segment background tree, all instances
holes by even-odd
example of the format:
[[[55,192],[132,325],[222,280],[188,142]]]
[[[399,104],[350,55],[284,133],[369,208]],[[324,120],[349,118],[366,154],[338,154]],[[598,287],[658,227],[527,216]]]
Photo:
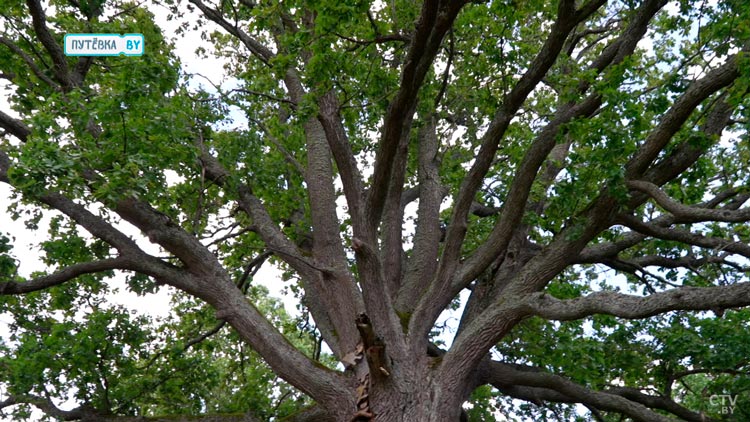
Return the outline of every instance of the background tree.
[[[0,70],[12,109],[0,112],[0,180],[14,189],[7,210],[34,230],[44,214],[53,216],[41,249],[49,270],[20,278],[12,238],[0,239],[3,310],[14,316],[2,352],[3,407],[22,420],[32,405],[53,419],[110,421],[189,420],[440,421],[511,419],[530,420],[669,421],[746,420],[750,414],[750,284],[747,280],[750,156],[748,117],[750,10],[742,1],[689,2],[600,0],[545,2],[386,1],[234,1],[155,4],[81,0],[3,1]],[[206,33],[237,86],[211,94],[188,89],[178,61],[147,7],[169,7],[186,31],[201,31],[210,20],[221,29]],[[143,33],[147,44],[144,57],[75,58],[63,56],[62,36],[78,33]],[[133,291],[146,295],[165,285],[175,288],[173,317],[155,321],[106,302],[111,277],[124,272]],[[298,298],[306,325],[292,319],[251,280],[266,259],[280,266]],[[222,127],[232,107],[243,111],[248,129]],[[444,309],[461,309],[461,320],[449,326],[436,324]],[[191,23],[181,12],[198,10],[200,21]]]

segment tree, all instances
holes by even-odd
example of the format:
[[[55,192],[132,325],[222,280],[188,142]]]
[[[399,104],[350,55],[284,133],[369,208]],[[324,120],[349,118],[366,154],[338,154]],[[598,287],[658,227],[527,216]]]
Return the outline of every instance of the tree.
[[[0,265],[4,311],[12,313],[11,336],[2,346],[3,407],[23,419],[29,404],[55,419],[112,421],[171,420],[238,420],[379,421],[537,420],[664,421],[746,420],[750,412],[750,286],[748,282],[750,147],[748,137],[750,11],[742,1],[688,2],[645,1],[469,2],[450,0],[369,2],[316,0],[137,3],[79,0],[3,4],[0,67],[13,110],[0,111],[0,181],[14,189],[8,210],[34,230],[43,216],[52,215],[48,235],[40,244],[48,270],[24,279],[18,273],[12,238],[2,237]],[[185,75],[147,6],[168,7],[186,32],[203,30],[237,84],[210,92],[188,88]],[[65,57],[61,45],[65,33],[143,33],[147,44],[144,57]],[[108,282],[125,273],[131,290],[146,295],[166,285],[175,289],[173,318],[156,322],[107,303]],[[298,298],[307,326],[289,317],[252,282],[252,276],[267,259],[279,266]],[[243,112],[248,128],[221,126],[232,109]],[[437,324],[446,308],[462,311],[456,324]],[[200,12],[199,22],[189,22],[185,10]],[[74,400],[79,407],[64,411],[64,400]]]

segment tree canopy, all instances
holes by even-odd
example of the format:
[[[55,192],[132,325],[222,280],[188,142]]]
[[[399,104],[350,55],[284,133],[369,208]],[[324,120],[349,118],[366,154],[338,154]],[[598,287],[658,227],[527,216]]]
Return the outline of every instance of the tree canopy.
[[[0,113],[0,181],[12,191],[2,210],[34,233],[45,267],[25,277],[17,267],[30,252],[0,229],[0,310],[11,320],[0,344],[0,409],[14,420],[127,421],[528,421],[740,421],[750,419],[750,156],[750,9],[743,0],[627,0],[489,1],[173,0],[0,0],[0,81],[8,99]],[[63,36],[73,33],[143,33],[146,53],[139,57],[72,57],[64,55]],[[196,61],[213,54],[224,59],[229,83],[198,89],[174,53],[173,36],[198,31],[211,48],[197,47]],[[168,318],[135,314],[110,300],[115,279],[125,279],[129,290],[144,297],[166,287],[173,291]],[[293,316],[253,278],[263,264],[277,266],[300,314]],[[155,12],[180,25],[177,34],[168,33]]]

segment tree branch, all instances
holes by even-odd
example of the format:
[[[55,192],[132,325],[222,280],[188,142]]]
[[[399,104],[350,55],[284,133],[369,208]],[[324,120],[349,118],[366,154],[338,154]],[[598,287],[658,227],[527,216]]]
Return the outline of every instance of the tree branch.
[[[720,238],[705,236],[681,229],[677,228],[667,228],[643,222],[639,219],[633,216],[627,215],[620,215],[619,218],[623,224],[635,231],[654,237],[666,240],[673,240],[691,245],[739,254],[750,259],[750,245],[740,241],[732,241]]]
[[[242,336],[274,369],[283,378],[321,403],[353,400],[335,374],[317,366],[284,339],[282,335],[260,314],[258,310],[247,302],[234,284],[231,291],[220,292],[216,285],[220,282],[216,281],[212,283],[206,283],[206,288],[193,293],[211,303],[217,310],[217,318],[227,320]],[[296,247],[278,228],[259,199],[253,193],[249,186],[240,184],[237,189],[239,207],[252,219],[254,228],[264,241],[268,249],[277,254],[299,273],[305,286],[309,288],[311,280],[336,275],[331,269],[321,269],[300,254]],[[321,294],[310,294],[308,305],[321,331],[328,330],[328,337],[332,339],[336,338],[334,326],[330,320]],[[225,183],[229,176],[228,171],[202,146],[200,159],[205,166],[207,178],[220,186],[226,187]],[[331,347],[335,346],[337,342],[332,342]],[[221,269],[220,274],[226,273]]]
[[[571,381],[561,376],[548,373],[533,367],[491,361],[484,365],[482,381],[496,386],[500,391],[504,390],[540,405],[545,401],[572,403],[580,403],[598,410],[617,412],[643,422],[674,422],[674,419],[666,417],[651,410],[656,409],[665,410],[685,420],[693,422],[703,422],[711,420],[702,415],[691,411],[665,398],[650,396],[641,393],[633,394],[632,390],[614,387],[603,391],[594,391]]]
[[[37,37],[52,58],[55,77],[66,91],[72,90],[75,86],[79,85],[81,81],[73,81],[70,76],[67,60],[62,49],[59,44],[52,35],[46,25],[46,18],[45,13],[39,0],[26,0],[32,19],[33,27]]]
[[[702,207],[688,206],[680,203],[671,198],[655,184],[644,181],[633,181],[626,182],[628,187],[648,194],[664,209],[674,215],[677,220],[684,223],[689,223],[709,221],[714,221],[735,223],[746,222],[750,219],[750,208],[746,208],[738,210],[719,209],[719,210]]]
[[[444,2],[426,1],[423,5],[401,75],[400,88],[387,110],[384,122],[382,136],[376,154],[371,187],[367,201],[367,222],[375,227],[379,225],[391,180],[398,152],[405,139],[411,126],[417,99],[417,94],[447,32],[450,28],[458,13],[465,3],[453,0]]]
[[[333,91],[329,91],[319,99],[320,110],[318,118],[323,127],[330,150],[337,167],[342,184],[353,226],[359,231],[366,225],[365,212],[362,205],[364,201],[363,195],[364,190],[362,177],[358,167],[339,113],[340,105]]]
[[[422,298],[410,323],[409,332],[418,335],[426,335],[436,317],[453,297],[499,256],[503,255],[525,208],[530,188],[540,167],[555,144],[555,139],[561,125],[575,117],[588,115],[598,108],[601,100],[598,95],[592,94],[578,104],[565,104],[556,114],[553,120],[542,132],[527,151],[515,175],[499,219],[489,237],[468,261],[459,270],[459,259],[467,229],[467,217],[476,193],[491,165],[500,143],[513,117],[531,92],[556,61],[570,32],[579,23],[600,7],[603,2],[591,0],[576,12],[573,2],[563,1],[559,4],[558,16],[543,47],[525,73],[507,96],[502,106],[493,119],[485,135],[474,163],[462,182],[456,197],[437,274],[429,290]],[[644,19],[633,24],[629,31],[644,32],[651,15],[645,14]]]
[[[577,13],[573,1],[561,1],[558,8],[558,16],[543,46],[526,71],[507,96],[502,105],[493,118],[482,140],[480,148],[474,163],[463,180],[455,198],[451,222],[447,230],[445,246],[437,276],[437,288],[442,291],[448,291],[444,285],[448,279],[452,278],[457,267],[461,248],[467,228],[467,218],[477,191],[491,166],[500,143],[511,121],[528,96],[556,61],[569,34],[577,24],[584,20],[605,2],[591,0]],[[520,206],[524,208],[525,202],[519,193],[509,194],[503,208],[507,210]],[[535,143],[536,147],[532,154],[531,149],[525,156],[527,161],[532,157],[543,160],[546,155],[540,141]],[[523,193],[522,182],[518,176],[514,180],[515,191]],[[507,223],[519,217],[512,212],[507,212],[508,217],[499,219]],[[501,246],[508,239],[494,240],[491,244]],[[442,297],[435,301],[428,297],[428,301],[443,304],[447,298]],[[529,163],[525,172],[529,174],[533,163]],[[539,157],[540,149],[544,157]]]
[[[559,109],[554,119],[539,135],[527,152],[515,175],[506,200],[501,211],[502,217],[495,226],[487,241],[468,259],[459,278],[459,285],[464,285],[474,279],[497,256],[502,254],[523,214],[531,187],[544,160],[556,145],[555,139],[561,125],[575,118],[593,113],[601,103],[601,96],[594,94],[575,106],[567,105]],[[644,3],[621,37],[614,44],[618,47],[609,52],[606,48],[600,60],[593,63],[592,68],[599,72],[603,71],[607,66],[619,63],[633,52],[639,40],[643,37],[652,18],[666,2],[662,0],[652,0]],[[587,84],[579,86],[578,90],[587,89]]]
[[[54,405],[54,404],[51,400],[30,395],[19,395],[15,396],[11,396],[0,403],[0,409],[19,404],[29,404],[34,406],[46,414],[57,419],[65,421],[70,421],[79,420],[85,417],[88,412],[83,408],[81,407],[68,411],[63,410]]]
[[[657,396],[646,394],[637,389],[629,387],[611,387],[605,390],[606,393],[615,394],[635,402],[640,403],[650,408],[663,410],[675,415],[683,420],[690,422],[713,422],[717,420],[711,418],[702,413],[694,412],[684,407],[667,397],[663,396]]]
[[[319,119],[311,118],[305,124],[305,132],[307,147],[307,172],[305,176],[311,215],[313,244],[312,256],[316,264],[331,269],[330,273],[324,273],[320,276],[310,280],[311,288],[322,303],[320,311],[325,310],[333,326],[333,332],[326,333],[326,340],[336,355],[340,358],[356,347],[359,337],[353,320],[365,309],[349,268],[340,233],[340,225],[336,210],[336,197],[333,168],[331,160],[331,152],[324,128]]]
[[[397,309],[401,312],[411,312],[416,305],[417,301],[434,276],[439,252],[439,242],[442,235],[439,216],[443,195],[438,168],[438,155],[439,143],[436,132],[436,120],[433,116],[420,130],[418,158],[419,196],[419,204],[417,212],[417,223],[413,242],[412,255],[409,261],[405,276],[397,296]]]
[[[642,242],[647,236],[643,234],[635,232],[630,232],[623,235],[621,239],[611,242],[604,242],[589,246],[585,248],[579,253],[575,263],[583,264],[584,263],[597,263],[608,258],[614,258],[621,252]]]
[[[44,74],[29,55],[14,43],[10,40],[4,37],[0,37],[0,43],[8,47],[9,49],[22,58],[32,72],[37,78],[46,83],[51,87],[56,89],[59,88],[59,84],[54,81]]]
[[[664,115],[657,126],[648,136],[638,151],[628,162],[625,167],[625,179],[630,180],[638,179],[646,170],[701,103],[716,92],[732,83],[739,75],[736,54],[729,57],[723,65],[709,72],[702,78],[690,84],[686,90],[675,102]]]
[[[45,289],[62,284],[75,278],[82,275],[96,273],[118,269],[127,269],[131,267],[132,263],[130,259],[125,257],[114,258],[76,264],[61,269],[51,274],[39,277],[26,281],[21,282],[11,281],[0,281],[0,295],[11,295],[28,293]]]
[[[20,120],[14,118],[0,110],[0,126],[5,130],[23,142],[27,140],[29,135],[31,134],[31,130],[25,123]]]
[[[249,51],[268,66],[270,61],[275,55],[272,51],[257,40],[249,35],[237,26],[232,24],[226,20],[220,11],[211,8],[200,0],[190,0],[190,2],[197,6],[206,17],[220,26],[229,33],[236,37],[247,47]]]
[[[22,404],[28,404],[37,408],[47,415],[58,420],[67,421],[127,422],[261,422],[250,413],[238,414],[186,415],[155,416],[151,417],[137,416],[120,416],[103,414],[95,409],[83,406],[70,410],[63,410],[54,405],[51,400],[30,395],[14,395],[0,402],[0,409]],[[288,422],[312,422],[318,419],[302,418],[292,418],[282,420]],[[331,422],[327,419],[319,419],[325,422]]]
[[[593,293],[579,298],[563,300],[557,299],[543,292],[534,293],[524,300],[524,306],[530,314],[539,316],[547,319],[564,321],[580,319],[595,314],[605,314],[627,319],[640,319],[675,310],[685,310],[702,311],[750,306],[750,283],[738,283],[734,285],[706,287],[681,287],[644,296],[637,296],[607,291]]]
[[[586,244],[615,220],[618,201],[605,190],[582,214],[576,216],[578,222],[567,227],[555,237],[552,243],[529,262],[504,291],[505,296],[525,295],[540,290],[556,275],[572,262],[571,258],[577,256]],[[493,303],[463,331],[456,338],[451,349],[444,359],[445,372],[443,376],[447,379],[462,379],[470,369],[472,364],[478,364],[485,351],[520,320],[520,309],[505,297]],[[711,72],[704,78],[692,84],[667,113],[670,117],[665,117],[653,132],[648,137],[653,143],[646,142],[649,149],[654,143],[669,142],[660,138],[666,135],[670,137],[677,131],[671,126],[677,123],[681,126],[693,111],[682,109],[690,105],[696,107],[713,92],[728,84],[735,78],[737,73],[736,64],[733,57],[716,72]],[[718,246],[726,249],[731,248],[736,251],[744,247],[750,251],[747,245],[738,245],[716,240],[705,242],[702,236],[696,238],[690,234],[682,239],[669,237],[670,239],[690,243],[690,240],[705,243],[710,247]],[[458,288],[450,291],[457,294]],[[635,156],[643,156],[641,151]],[[645,33],[645,26],[640,34]],[[643,170],[650,166],[650,161]],[[664,234],[663,239],[671,234]]]

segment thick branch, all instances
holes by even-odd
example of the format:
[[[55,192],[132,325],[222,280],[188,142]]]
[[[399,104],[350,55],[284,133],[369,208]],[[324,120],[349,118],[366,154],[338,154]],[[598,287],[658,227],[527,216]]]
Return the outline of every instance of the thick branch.
[[[18,396],[11,396],[0,403],[0,409],[19,404],[29,404],[34,406],[46,414],[57,419],[65,421],[81,420],[88,413],[82,408],[78,408],[68,411],[58,408],[51,400],[39,397],[28,395],[20,395]]]
[[[55,76],[59,83],[67,90],[73,89],[80,81],[75,82],[71,79],[66,58],[62,49],[59,44],[52,35],[46,25],[46,18],[45,13],[39,0],[27,0],[27,4],[32,18],[33,27],[37,37],[52,58]]]
[[[364,200],[363,195],[364,191],[362,177],[358,167],[339,113],[339,103],[334,93],[329,91],[319,101],[320,107],[319,120],[323,127],[329,147],[338,169],[352,222],[353,226],[362,227],[366,224],[365,219],[365,212],[362,205]]]
[[[589,115],[594,112],[601,102],[600,96],[593,94],[577,104],[565,104],[556,114],[552,122],[545,128],[526,153],[515,176],[497,224],[488,239],[465,265],[459,270],[459,259],[467,229],[467,218],[474,196],[491,165],[500,142],[512,119],[527,97],[556,61],[571,30],[603,4],[593,0],[583,5],[581,10],[575,12],[573,2],[562,1],[559,6],[557,19],[542,49],[531,64],[527,72],[510,92],[501,108],[495,116],[483,138],[477,158],[462,183],[456,198],[436,279],[430,289],[423,297],[410,324],[409,331],[419,335],[425,335],[436,317],[452,298],[498,257],[504,255],[504,251],[511,239],[525,208],[530,188],[540,167],[555,144],[555,139],[561,125],[576,117]],[[644,32],[652,14],[642,13],[628,32]],[[625,50],[636,48],[634,44],[625,46]],[[653,2],[646,2],[651,7]]]
[[[38,198],[41,202],[61,212],[70,218],[94,236],[103,240],[117,249],[120,253],[133,257],[140,255],[145,255],[133,240],[118,230],[107,221],[91,212],[85,207],[58,193],[50,193]]]
[[[367,209],[369,223],[375,226],[379,225],[387,195],[400,145],[411,127],[417,99],[417,94],[446,34],[465,2],[452,0],[443,2],[431,1],[424,2],[416,27],[401,76],[400,88],[390,105],[385,117],[382,135],[376,155],[371,188],[368,196]]]
[[[605,259],[616,257],[621,252],[642,242],[647,236],[643,234],[635,232],[628,232],[621,239],[611,242],[604,242],[589,246],[581,251],[576,259],[575,263],[598,263]]]
[[[345,404],[351,397],[335,374],[318,366],[290,344],[266,318],[248,302],[235,285],[230,282],[223,269],[219,268],[217,273],[211,274],[201,290],[194,293],[208,302],[217,309],[217,318],[226,319],[240,334],[269,364],[281,377],[319,402],[331,405],[342,400]],[[274,222],[261,202],[247,185],[240,185],[237,189],[239,207],[252,218],[254,228],[264,241],[268,249],[274,252],[297,271],[304,281],[317,280],[321,275],[330,276],[334,274],[330,269],[321,269],[300,254],[296,247],[280,230]],[[200,158],[205,167],[207,178],[223,187],[230,173],[204,149]],[[327,314],[321,303],[314,302],[321,297],[312,293],[310,307],[318,324],[325,324]],[[221,275],[221,280],[209,281],[217,276]],[[332,329],[329,321],[327,329]]]
[[[561,125],[575,118],[593,113],[601,103],[601,97],[595,94],[573,107],[563,106],[554,119],[540,134],[527,152],[514,178],[502,210],[502,217],[497,223],[488,239],[467,262],[461,274],[459,283],[464,284],[470,282],[493,261],[496,256],[502,254],[523,214],[531,187],[536,178],[539,169],[550,152],[556,145],[556,136]],[[652,0],[644,3],[626,30],[614,45],[618,47],[612,51],[606,50],[601,54],[606,57],[592,64],[593,68],[601,73],[607,65],[619,63],[633,52],[638,42],[646,32],[649,22],[665,3],[663,0]],[[584,89],[585,85],[578,88]]]
[[[604,314],[629,319],[641,319],[671,311],[682,310],[703,311],[747,306],[750,305],[750,283],[739,283],[726,286],[702,287],[682,287],[656,293],[646,296],[636,296],[613,292],[596,292],[580,298],[564,300],[557,299],[543,292],[535,293],[529,296],[525,303],[529,313],[548,319],[565,321],[579,319],[595,314]]]
[[[0,126],[5,130],[20,140],[25,142],[31,133],[30,128],[26,124],[19,120],[12,117],[4,112],[0,111]]]
[[[307,145],[307,169],[306,180],[311,214],[313,243],[312,254],[316,264],[332,270],[330,274],[310,280],[313,284],[308,296],[317,295],[322,303],[322,310],[327,310],[328,316],[333,324],[334,337],[326,337],[326,341],[339,358],[355,348],[358,341],[356,327],[352,322],[364,309],[354,280],[350,272],[340,233],[340,225],[336,211],[336,197],[331,153],[324,129],[319,120],[312,117],[305,125],[305,130]]]
[[[262,202],[253,193],[251,188],[246,185],[240,185],[237,189],[239,207],[252,219],[253,229],[263,240],[268,248],[294,269],[300,276],[304,286],[312,292],[307,299],[307,304],[325,338],[329,340],[335,353],[343,355],[347,352],[340,348],[336,339],[334,322],[330,319],[328,311],[333,308],[326,306],[326,301],[332,299],[330,295],[320,294],[322,278],[335,277],[336,271],[332,268],[321,268],[317,264],[301,254],[297,247],[279,228],[268,213]],[[204,148],[200,158],[206,171],[206,177],[218,185],[223,186],[230,173],[211,155]],[[337,321],[342,325],[347,322]],[[350,329],[354,325],[349,323]]]
[[[412,256],[409,261],[404,280],[397,297],[397,307],[400,312],[411,312],[418,299],[434,277],[439,250],[439,242],[442,235],[439,218],[440,205],[443,198],[443,189],[441,185],[438,170],[438,150],[439,144],[436,132],[435,119],[431,118],[420,131],[419,154],[418,158],[419,168],[419,204],[417,214],[418,219],[413,243]]]
[[[676,405],[680,410],[668,405],[663,401],[645,400],[645,394],[635,397],[612,389],[605,391],[594,391],[571,381],[561,376],[548,373],[533,367],[509,364],[493,361],[485,365],[483,372],[483,381],[495,385],[501,390],[508,390],[512,393],[525,395],[527,400],[535,400],[538,405],[541,401],[570,402],[581,403],[589,407],[605,411],[614,411],[630,417],[635,421],[652,422],[673,422],[675,420],[654,412],[651,408],[678,412],[677,417],[690,416],[685,420],[694,421],[703,421],[709,419],[694,419],[702,416]]]
[[[166,215],[158,211],[149,205],[133,198],[129,198],[118,201],[114,209],[121,217],[141,230],[151,242],[158,244],[178,258],[189,270],[198,274],[207,273],[212,275],[224,272],[215,255],[196,238],[176,224]]]
[[[613,222],[619,202],[605,189],[599,197],[565,229],[513,279],[510,287],[506,288],[507,296],[512,297],[516,295],[520,298],[529,293],[540,290],[557,274],[573,261],[587,243]],[[520,310],[506,297],[490,306],[465,329],[455,340],[453,346],[443,361],[446,379],[461,378],[470,371],[472,364],[478,364],[484,352],[521,319]],[[669,139],[676,131],[673,125],[682,125],[692,112],[688,107],[696,107],[712,93],[731,82],[737,75],[736,63],[734,57],[717,71],[711,72],[704,78],[692,84],[676,102],[656,129],[652,132],[643,148],[635,157],[648,157],[642,153],[657,144],[666,145]],[[688,243],[699,242],[709,247],[719,247],[736,251],[743,247],[715,239],[707,241],[702,237],[689,234],[682,239],[672,238],[671,232],[660,236]],[[652,159],[641,169],[639,159],[629,163],[626,173],[634,169],[641,171],[647,168]],[[647,19],[642,30],[644,34]],[[456,288],[450,293],[458,293]]]
[[[653,161],[701,103],[716,92],[732,83],[739,75],[736,56],[730,56],[723,65],[711,71],[702,78],[690,84],[686,90],[675,102],[662,118],[655,130],[651,132],[639,150],[629,161],[626,166],[625,175],[626,179],[636,179],[646,171]]]
[[[680,405],[667,397],[650,395],[644,393],[637,389],[628,387],[612,387],[605,390],[606,393],[615,394],[635,402],[640,403],[650,408],[664,410],[688,422],[713,422],[717,420],[709,417],[702,413],[694,412]]]
[[[494,159],[500,143],[513,117],[529,95],[556,61],[569,34],[577,24],[584,20],[605,2],[591,0],[578,11],[574,11],[574,1],[561,1],[558,8],[558,16],[542,48],[529,66],[528,71],[524,74],[505,99],[502,106],[495,115],[484,136],[475,161],[462,182],[456,197],[450,224],[447,231],[445,246],[437,278],[440,291],[449,291],[442,285],[454,275],[467,227],[467,217],[476,194]],[[513,209],[518,207],[521,211],[525,206],[525,198],[528,193],[524,193],[526,180],[516,177],[514,183],[516,193],[509,193],[504,209],[508,216],[499,220],[506,224],[521,217]],[[534,162],[539,160],[543,161],[552,146],[548,147],[540,142],[535,142],[536,148],[526,154],[526,161],[533,157],[535,161],[526,164],[526,172],[536,174]],[[493,250],[504,247],[511,238],[497,239],[489,243]],[[437,300],[426,299],[431,302],[443,303],[447,299],[443,297]],[[555,125],[553,129],[556,135],[559,126]],[[486,266],[490,262],[484,263],[475,267]]]

